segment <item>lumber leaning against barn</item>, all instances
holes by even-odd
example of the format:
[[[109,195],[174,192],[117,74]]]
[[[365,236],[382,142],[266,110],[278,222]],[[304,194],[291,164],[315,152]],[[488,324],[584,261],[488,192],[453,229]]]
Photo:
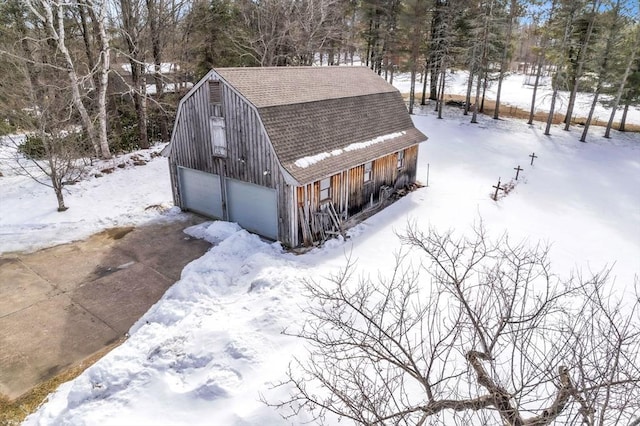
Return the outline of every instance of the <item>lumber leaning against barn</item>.
[[[344,221],[379,201],[381,188],[398,188],[415,181],[418,150],[418,142],[400,150],[369,158],[365,163],[332,171],[328,176],[308,182],[299,182],[288,173],[279,161],[258,109],[231,85],[227,84],[216,70],[212,70],[206,77],[196,84],[181,102],[168,153],[175,205],[185,208],[178,179],[178,166],[197,170],[258,185],[275,190],[277,195],[278,225],[278,239],[287,246],[297,246],[309,239],[308,226],[312,214],[322,209],[327,202],[332,202],[336,211]],[[224,117],[226,140],[226,156],[216,155],[211,139],[209,120],[212,116]],[[321,200],[320,181],[330,177],[331,181],[330,198]],[[371,162],[371,180],[364,182],[365,166]],[[212,102],[212,90],[219,90],[219,102]],[[223,188],[222,194],[223,212],[226,200]],[[418,139],[425,140],[425,136],[413,129],[419,135]],[[403,162],[398,163],[398,155],[403,155]]]

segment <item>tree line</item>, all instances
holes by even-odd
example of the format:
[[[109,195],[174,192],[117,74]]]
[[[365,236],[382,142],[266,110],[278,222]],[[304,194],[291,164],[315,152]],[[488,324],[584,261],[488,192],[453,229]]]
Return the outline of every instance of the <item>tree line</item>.
[[[150,139],[167,141],[177,98],[171,94],[204,75],[211,67],[238,66],[334,65],[361,62],[392,82],[395,72],[411,73],[410,111],[418,100],[423,105],[429,100],[443,103],[449,69],[469,70],[465,113],[483,112],[485,92],[490,84],[498,87],[493,118],[499,118],[502,80],[514,68],[535,76],[553,76],[554,100],[562,89],[570,93],[564,116],[569,127],[578,91],[594,92],[594,107],[603,93],[613,109],[639,104],[640,95],[638,3],[619,0],[263,0],[80,0],[76,2],[58,2],[50,0],[5,0],[0,7],[0,68],[7,77],[1,84],[3,126],[14,122],[21,115],[54,100],[58,111],[67,111],[70,122],[81,126],[96,156],[109,157],[113,148],[147,147]],[[551,118],[559,105],[552,101]]]
[[[577,93],[589,90],[594,98],[588,117],[582,118],[584,128],[581,140],[585,141],[598,102],[606,102],[612,110],[605,136],[609,138],[616,110],[623,109],[618,129],[624,131],[628,108],[640,102],[640,39],[637,1],[607,0],[131,0],[3,0],[0,7],[0,134],[18,130],[39,132],[35,150],[50,155],[64,151],[69,157],[87,156],[110,158],[113,153],[148,147],[155,141],[168,141],[178,98],[212,67],[245,66],[366,65],[392,83],[397,72],[410,73],[411,79],[408,108],[412,114],[416,105],[434,104],[441,119],[450,70],[467,70],[469,75],[463,113],[476,122],[478,113],[484,112],[486,90],[494,85],[497,89],[493,118],[499,118],[502,81],[513,69],[530,75],[533,87],[529,123],[534,119],[537,89],[542,77],[552,79],[553,93],[545,133],[550,134],[552,121],[558,113],[565,119],[565,129],[571,127]],[[568,99],[559,102],[560,94],[568,92]]]

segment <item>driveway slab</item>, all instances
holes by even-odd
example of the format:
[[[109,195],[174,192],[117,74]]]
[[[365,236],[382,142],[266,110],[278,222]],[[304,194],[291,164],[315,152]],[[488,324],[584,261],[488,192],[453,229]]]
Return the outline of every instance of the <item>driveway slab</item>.
[[[59,293],[57,289],[46,280],[37,275],[17,258],[0,259],[0,318],[28,307],[43,300],[45,300]]]
[[[71,295],[72,300],[79,304],[121,335],[125,334],[133,324],[138,319],[150,308],[149,302],[159,300],[164,293],[175,281],[170,279],[151,268],[141,263],[133,263],[86,284],[73,291]]]
[[[184,266],[206,252],[210,246],[207,242],[191,238],[182,232],[184,228],[203,221],[199,216],[187,215],[184,221],[153,224],[136,228],[116,228],[94,235],[86,240],[54,247],[28,254],[13,253],[0,257],[0,393],[12,400],[65,369],[78,363],[124,336],[129,329],[164,293],[179,277]]]
[[[0,372],[0,392],[10,398],[19,396],[40,382],[52,377],[75,362],[80,361],[119,338],[119,334],[79,305],[73,302],[69,296],[63,294],[35,304],[11,315],[0,318],[0,364],[3,368]]]

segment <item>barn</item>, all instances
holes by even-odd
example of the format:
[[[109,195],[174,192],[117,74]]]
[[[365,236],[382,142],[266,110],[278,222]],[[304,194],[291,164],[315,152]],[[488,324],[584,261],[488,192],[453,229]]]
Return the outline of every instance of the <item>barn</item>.
[[[263,68],[221,68],[212,70],[188,92],[180,102],[170,143],[163,153],[168,157],[175,205],[210,217],[236,222],[246,229],[290,247],[309,244],[341,231],[347,221],[353,222],[366,211],[381,204],[394,190],[415,182],[419,143],[427,139],[412,123],[400,93],[383,79],[366,67],[267,67]]]

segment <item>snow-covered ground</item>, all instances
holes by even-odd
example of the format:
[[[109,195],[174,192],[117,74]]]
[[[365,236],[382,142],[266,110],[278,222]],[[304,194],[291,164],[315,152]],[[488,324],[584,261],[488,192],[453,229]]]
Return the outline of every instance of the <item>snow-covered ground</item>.
[[[513,73],[509,75],[504,79],[501,91],[501,103],[529,111],[533,92],[533,86],[525,83],[532,79],[529,75]],[[466,96],[468,76],[468,71],[456,71],[447,75],[447,81],[446,94]],[[549,78],[543,78],[537,91],[535,112],[548,112],[550,108],[552,91]],[[587,117],[592,103],[593,94],[580,92],[577,96],[573,114],[577,117]],[[400,74],[395,76],[393,84],[403,93],[410,93],[410,74]],[[599,103],[594,112],[593,121],[607,122],[611,114],[611,110]],[[569,95],[567,91],[560,91],[556,104],[555,111],[563,115],[566,111]],[[640,107],[633,106],[628,109],[627,123],[640,124]],[[487,99],[496,99],[497,82],[493,82],[488,88],[486,95]],[[615,122],[620,121],[623,111],[622,105],[616,112]],[[422,94],[422,84],[416,83],[416,91]],[[599,98],[603,100],[608,98],[604,95]],[[475,85],[472,94],[475,95]]]
[[[284,397],[285,389],[271,390],[271,383],[283,379],[288,364],[295,355],[305,356],[301,340],[280,334],[285,327],[305,321],[301,309],[305,305],[303,279],[325,277],[344,265],[347,252],[357,261],[357,268],[370,274],[391,267],[399,244],[395,232],[402,231],[410,219],[425,228],[466,230],[481,217],[491,235],[508,231],[512,237],[552,243],[551,259],[554,271],[565,276],[573,269],[592,272],[614,263],[615,286],[620,293],[631,286],[640,269],[640,135],[615,133],[610,141],[601,137],[602,129],[595,127],[589,143],[578,143],[579,129],[568,133],[554,127],[552,137],[542,136],[542,124],[528,126],[521,121],[482,118],[475,126],[453,109],[446,111],[446,120],[437,120],[430,111],[413,117],[417,127],[431,138],[420,147],[418,180],[429,185],[414,192],[352,229],[348,241],[332,240],[322,248],[297,256],[283,251],[278,243],[267,243],[229,223],[218,222],[189,229],[190,234],[209,239],[215,247],[185,268],[181,278],[131,330],[129,339],[73,381],[62,385],[36,413],[27,418],[27,425],[155,425],[159,424],[256,425],[301,424],[305,417],[283,420],[277,411],[259,401],[263,397],[275,402]],[[130,221],[134,223],[168,216],[144,210],[148,205],[169,203],[170,197],[166,159],[153,159],[151,163],[89,180],[70,188],[68,213],[56,213],[54,195],[15,176],[0,178],[2,197],[0,224],[3,250],[31,249],[42,245],[42,240],[78,238],[100,228]],[[490,199],[493,184],[511,179],[518,164],[524,169],[514,191],[497,203]],[[529,164],[531,153],[538,155],[532,168]]]
[[[159,145],[150,150],[116,157],[112,160],[98,162],[88,167],[85,172],[87,178],[74,185],[65,186],[65,203],[69,210],[58,213],[56,198],[52,189],[36,182],[15,169],[15,143],[20,137],[5,137],[0,139],[0,195],[0,253],[11,251],[28,251],[85,238],[90,235],[110,227],[141,224],[152,219],[178,219],[179,213],[171,209],[173,204],[166,158],[150,156],[156,154],[164,147]],[[132,157],[149,162],[145,165],[135,166]]]

